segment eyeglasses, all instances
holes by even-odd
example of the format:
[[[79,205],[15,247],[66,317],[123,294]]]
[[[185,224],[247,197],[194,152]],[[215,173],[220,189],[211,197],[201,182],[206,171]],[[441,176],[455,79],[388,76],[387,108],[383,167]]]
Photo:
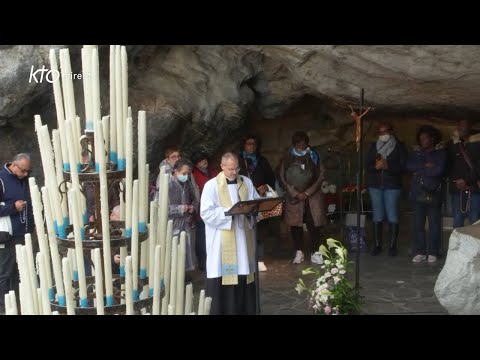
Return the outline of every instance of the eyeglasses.
[[[32,169],[24,169],[17,164],[19,163],[14,162],[16,163],[14,163],[19,170],[24,173],[31,173],[32,171]]]
[[[242,169],[239,167],[233,169],[231,168],[225,168],[225,170],[233,172],[234,171],[238,172]]]
[[[256,142],[254,141],[250,142],[246,142],[245,145],[250,146],[255,146],[256,144]]]

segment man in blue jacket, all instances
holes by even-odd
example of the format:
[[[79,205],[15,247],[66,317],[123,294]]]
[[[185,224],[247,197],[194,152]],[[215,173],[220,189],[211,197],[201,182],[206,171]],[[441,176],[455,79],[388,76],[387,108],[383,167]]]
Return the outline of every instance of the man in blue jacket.
[[[10,216],[12,227],[12,235],[7,243],[0,248],[0,313],[5,313],[5,307],[4,300],[6,294],[11,290],[15,290],[18,300],[18,289],[19,281],[18,268],[16,262],[15,244],[24,244],[24,235],[33,231],[34,227],[33,212],[32,208],[28,178],[31,171],[31,163],[29,155],[21,153],[14,157],[11,163],[7,163],[0,171],[0,202],[6,205],[0,205],[0,217],[6,216]]]

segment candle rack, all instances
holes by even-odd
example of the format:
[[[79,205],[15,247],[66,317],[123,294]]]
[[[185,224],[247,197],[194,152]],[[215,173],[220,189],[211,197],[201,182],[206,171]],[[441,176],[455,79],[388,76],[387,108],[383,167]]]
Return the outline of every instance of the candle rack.
[[[85,258],[88,259],[89,265],[93,264],[89,257],[92,249],[100,248],[103,254],[103,233],[100,200],[100,175],[95,168],[95,149],[94,132],[87,132],[80,140],[82,158],[88,160],[82,164],[78,175],[80,190],[87,200],[87,217],[90,205],[94,205],[93,221],[87,220],[83,227],[83,234],[82,245]],[[78,307],[80,298],[79,293],[79,282],[72,279],[73,295],[75,302],[75,315],[93,315],[98,312],[94,305],[95,293],[95,276],[86,276],[88,307]],[[114,291],[113,297],[114,305],[104,307],[104,314],[126,314],[125,295],[121,287],[125,282],[125,277],[117,274],[112,276],[113,287]],[[131,236],[125,236],[125,221],[109,220],[110,245],[111,249],[123,247],[130,249],[131,241]],[[123,196],[125,185],[126,170],[117,170],[116,165],[111,162],[106,162],[107,173],[107,178],[109,199],[111,193],[118,187],[118,195]],[[153,301],[153,295],[146,298],[133,300],[134,311],[138,312],[143,308],[150,312]],[[63,171],[63,182],[58,186],[61,196],[67,196],[68,189],[67,185],[71,180],[71,171]],[[75,238],[62,238],[57,235],[57,243],[60,249],[75,249]],[[50,302],[52,311],[57,311],[61,314],[67,314],[67,307],[60,305],[56,302]],[[138,277],[138,294],[148,283],[148,277]],[[138,232],[139,244],[148,239],[148,226],[144,232]],[[94,191],[93,204],[89,204],[88,191]],[[66,234],[73,233],[73,225],[67,225]],[[164,289],[160,289],[163,297]],[[105,295],[105,283],[103,293]],[[114,255],[112,251],[112,260]]]

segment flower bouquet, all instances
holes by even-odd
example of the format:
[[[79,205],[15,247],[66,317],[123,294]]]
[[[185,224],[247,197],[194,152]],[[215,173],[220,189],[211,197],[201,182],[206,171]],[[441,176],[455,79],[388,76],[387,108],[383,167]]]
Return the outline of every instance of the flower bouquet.
[[[363,299],[353,288],[350,282],[346,277],[349,265],[347,258],[347,250],[339,241],[329,238],[327,242],[328,249],[323,245],[320,246],[319,251],[324,260],[324,264],[320,269],[316,268],[308,268],[302,271],[302,275],[316,274],[312,286],[307,286],[302,278],[299,279],[296,289],[299,294],[306,292],[308,293],[309,307],[314,310],[314,314],[328,315],[351,314],[358,314],[363,304]]]

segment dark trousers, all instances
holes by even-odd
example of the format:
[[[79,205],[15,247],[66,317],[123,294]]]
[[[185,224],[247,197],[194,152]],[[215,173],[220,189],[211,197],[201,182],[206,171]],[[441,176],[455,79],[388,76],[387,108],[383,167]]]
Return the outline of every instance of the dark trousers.
[[[265,220],[264,220],[257,223],[257,235],[256,239],[257,243],[257,253],[258,261],[263,261],[264,259],[264,239],[268,236],[269,232],[269,219]]]
[[[441,238],[441,202],[436,202],[429,205],[415,202],[413,203],[414,215],[415,250],[415,254],[438,256]],[[428,252],[427,247],[425,226],[426,218],[428,217],[429,230],[428,239]]]
[[[321,226],[315,226],[308,202],[307,203],[305,209],[303,221],[306,224],[310,239],[311,250],[312,254],[318,251],[321,243]],[[295,250],[302,250],[304,253],[303,227],[295,226],[290,226],[291,233],[294,243]]]
[[[195,242],[195,253],[198,260],[199,268],[201,271],[205,271],[206,267],[206,260],[207,256],[206,249],[206,244],[205,225],[204,221],[200,219],[196,224],[196,228],[195,229],[196,233]]]
[[[0,312],[5,312],[5,294],[8,294],[10,290],[15,290],[17,301],[19,298],[19,276],[18,267],[16,261],[16,252],[15,245],[20,244],[24,245],[24,236],[16,236],[11,238],[4,248],[0,248]]]
[[[468,193],[462,192],[456,192],[452,194],[452,204],[453,226],[454,228],[463,227],[464,225],[465,218],[468,217],[470,225],[477,221],[480,217],[480,193],[471,193],[470,202],[469,206],[467,208],[468,197]],[[466,210],[463,214],[462,210]]]
[[[212,297],[210,315],[256,315],[256,291],[255,282],[248,284],[246,283],[247,275],[238,275],[238,285],[222,285],[222,278],[207,278],[206,296]]]

